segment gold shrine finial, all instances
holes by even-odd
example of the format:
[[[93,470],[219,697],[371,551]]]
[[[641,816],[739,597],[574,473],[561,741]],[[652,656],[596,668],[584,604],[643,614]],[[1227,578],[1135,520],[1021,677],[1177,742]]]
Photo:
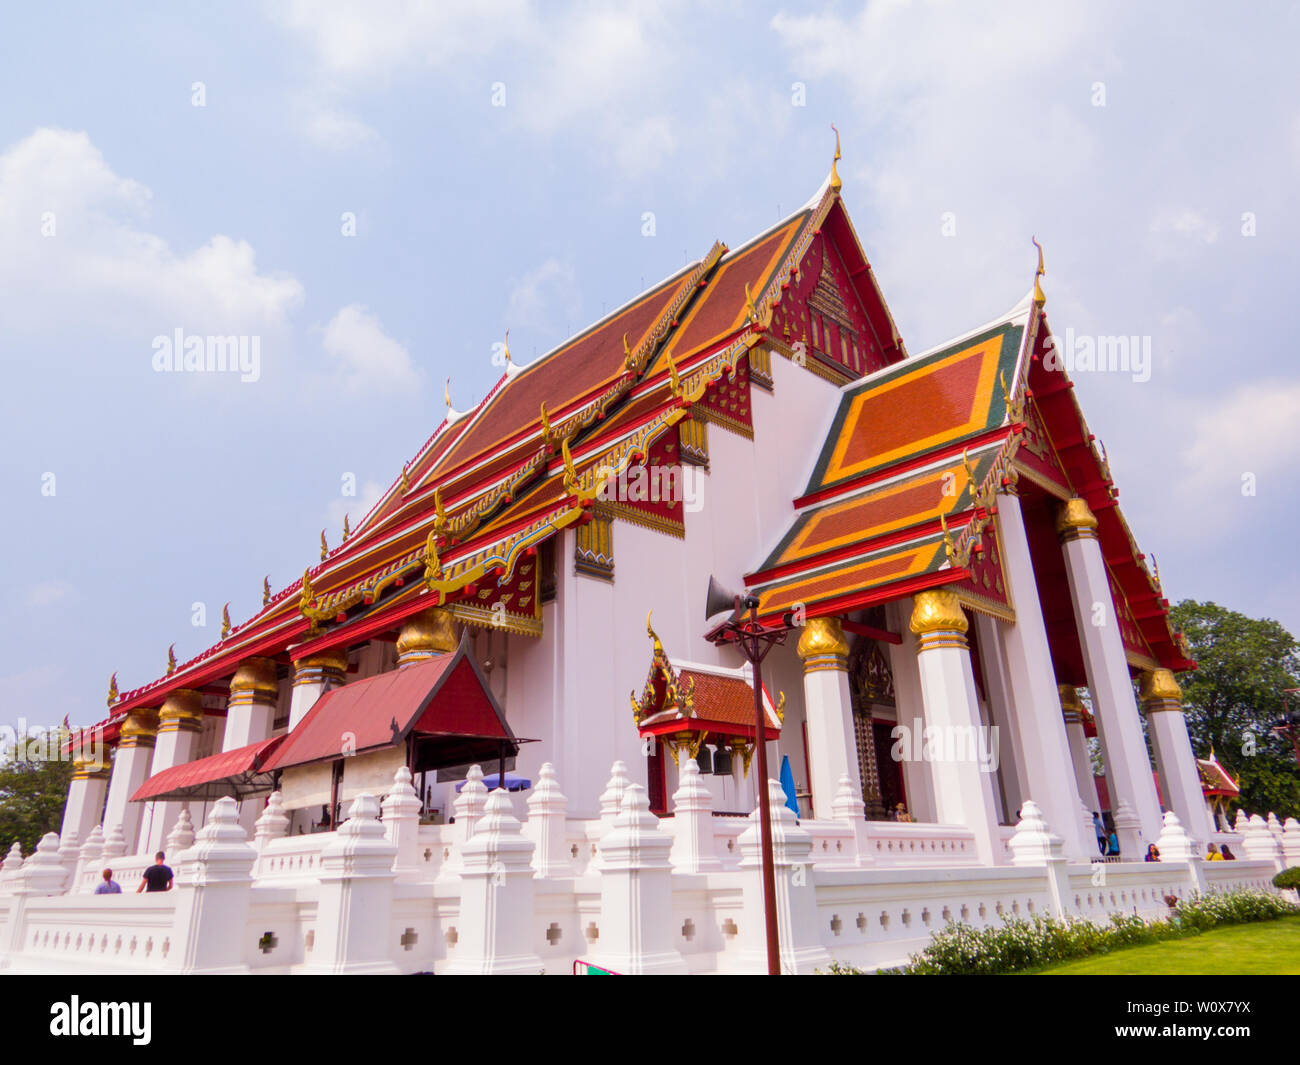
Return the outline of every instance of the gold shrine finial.
[[[166,672],[167,676],[173,674],[177,667],[177,661],[174,649],[174,644],[169,646],[168,655],[168,662]]]
[[[839,191],[842,186],[842,182],[838,174],[837,167],[837,163],[842,157],[838,130],[832,123],[831,128],[835,132],[836,142],[835,152],[833,158],[830,179],[830,187],[832,191]]]
[[[410,490],[409,471],[409,463],[403,465],[401,477],[401,492],[404,496]]]
[[[117,674],[115,671],[111,676],[108,690],[107,703],[110,707],[119,699],[119,691],[117,681]]]
[[[432,591],[440,577],[442,568],[437,548],[437,534],[431,531],[426,539],[425,550],[424,582]]]
[[[665,353],[665,357],[668,365],[670,380],[670,390],[675,399],[681,399],[683,395],[683,389],[680,376],[675,363],[670,353]]]
[[[346,541],[350,535],[351,532],[349,522],[349,516],[346,512],[345,515],[343,525],[343,540]]]
[[[1040,308],[1044,306],[1046,297],[1041,287],[1039,279],[1045,274],[1043,251],[1041,244],[1034,238],[1032,238],[1034,244],[1038,251],[1038,262],[1035,276],[1034,287],[1034,302]]]
[[[320,553],[320,560],[325,561],[328,554],[328,547],[325,530],[322,528],[320,539],[321,552]]]
[[[299,606],[300,612],[305,611],[310,605],[315,597],[315,593],[310,580],[310,571],[308,567],[304,572],[302,580],[302,587],[299,602]]]
[[[567,493],[576,494],[578,487],[578,475],[574,465],[566,438],[561,443],[561,447],[565,472],[563,482],[563,487]]]
[[[229,601],[223,606],[222,617],[221,640],[226,639],[230,632],[232,627],[229,612]]]
[[[263,606],[269,605],[271,597],[271,591],[268,574],[264,577],[263,588],[263,598],[262,600]]]
[[[652,626],[652,609],[647,614],[646,625],[647,633],[653,644],[653,649],[656,656],[664,656],[664,649],[659,637]]]

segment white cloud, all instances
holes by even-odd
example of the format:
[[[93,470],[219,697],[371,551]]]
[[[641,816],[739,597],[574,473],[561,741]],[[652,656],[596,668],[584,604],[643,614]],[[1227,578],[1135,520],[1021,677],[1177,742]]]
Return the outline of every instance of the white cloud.
[[[0,284],[7,296],[0,304],[0,327],[39,332],[71,322],[105,337],[126,332],[164,333],[179,325],[191,333],[234,333],[278,326],[302,302],[303,288],[296,279],[260,273],[252,245],[220,234],[189,253],[178,253],[161,237],[144,228],[152,192],[138,182],[117,175],[85,132],[41,128],[0,154],[0,265]]]
[[[574,267],[552,257],[514,283],[508,300],[507,319],[511,327],[533,328],[558,332],[561,327],[581,318],[581,298]]]
[[[31,586],[25,593],[24,600],[28,608],[41,608],[54,605],[67,598],[72,592],[72,586],[64,582],[52,581]]]
[[[1158,234],[1169,234],[1207,244],[1213,244],[1217,239],[1219,230],[1217,226],[1202,213],[1192,208],[1176,208],[1163,211],[1154,218],[1151,224],[1151,232]]]
[[[396,68],[415,65],[437,66],[459,57],[489,52],[503,41],[521,37],[532,17],[528,0],[475,0],[471,3],[452,3],[435,0],[410,0],[385,6],[379,13],[367,5],[343,0],[293,0],[270,8],[274,18],[309,44],[324,69],[332,73],[363,78],[383,77]]]
[[[317,100],[309,94],[304,94],[297,102],[296,110],[298,119],[307,138],[320,147],[333,151],[342,152],[378,148],[383,142],[378,132],[359,118]]]
[[[421,378],[406,348],[385,333],[377,317],[363,305],[354,303],[340,309],[325,328],[322,343],[325,350],[334,360],[345,379],[347,387],[378,391],[418,387]]]
[[[1186,450],[1188,485],[1240,481],[1244,474],[1253,474],[1258,478],[1294,468],[1294,456],[1300,453],[1300,382],[1269,382],[1241,386],[1229,395],[1216,397],[1189,420],[1190,437]],[[1288,484],[1294,476],[1287,474]]]

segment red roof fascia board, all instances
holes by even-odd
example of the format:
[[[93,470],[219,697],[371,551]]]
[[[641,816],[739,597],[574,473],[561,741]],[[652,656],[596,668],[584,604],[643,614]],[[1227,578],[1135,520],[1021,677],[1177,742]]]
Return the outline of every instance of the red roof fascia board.
[[[836,484],[796,498],[793,503],[795,509],[802,509],[831,498],[850,493],[856,489],[903,474],[911,470],[959,456],[963,451],[982,448],[996,442],[1004,443],[1021,425],[1017,423],[993,428],[972,436],[896,462],[887,466],[870,471]]]
[[[805,616],[809,618],[844,614],[878,603],[884,603],[911,596],[920,591],[970,579],[971,571],[962,567],[921,575],[890,584],[881,585],[859,592],[846,594],[808,605]],[[771,629],[784,627],[783,613],[761,616],[759,620],[763,627]]]
[[[937,517],[863,541],[830,550],[821,554],[809,556],[745,576],[743,581],[747,587],[763,584],[838,561],[873,552],[941,531],[943,525]],[[988,516],[983,508],[975,508],[944,517],[949,531],[956,538],[975,518]]]

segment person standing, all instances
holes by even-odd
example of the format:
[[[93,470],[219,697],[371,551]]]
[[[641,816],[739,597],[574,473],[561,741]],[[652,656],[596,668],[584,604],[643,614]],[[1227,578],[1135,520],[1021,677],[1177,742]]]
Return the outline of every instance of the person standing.
[[[94,894],[98,895],[105,894],[121,894],[121,887],[112,877],[112,870],[109,868],[105,868],[102,873],[102,882],[95,887]]]
[[[155,854],[155,863],[144,870],[142,880],[136,892],[159,892],[171,890],[173,879],[173,872],[165,863],[165,854],[162,850]]]

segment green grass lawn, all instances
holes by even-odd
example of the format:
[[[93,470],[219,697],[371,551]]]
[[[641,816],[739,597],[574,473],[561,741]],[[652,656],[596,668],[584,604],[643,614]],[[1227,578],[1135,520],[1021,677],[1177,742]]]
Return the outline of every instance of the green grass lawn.
[[[1109,953],[1066,962],[1037,972],[1046,975],[1141,974],[1164,975],[1241,975],[1300,974],[1300,917],[1287,917],[1276,920],[1221,928],[1183,938],[1121,949]]]

